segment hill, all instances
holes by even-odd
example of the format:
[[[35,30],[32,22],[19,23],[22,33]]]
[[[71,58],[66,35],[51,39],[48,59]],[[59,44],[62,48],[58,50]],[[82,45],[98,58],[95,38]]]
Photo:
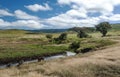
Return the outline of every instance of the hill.
[[[120,24],[111,24],[112,28],[115,30],[120,30]]]
[[[0,33],[3,34],[22,34],[27,33],[29,32],[25,30],[13,29],[7,29],[5,30],[0,30]]]
[[[27,31],[38,33],[55,33],[64,32],[68,30],[69,29],[42,29],[38,30],[29,30]]]

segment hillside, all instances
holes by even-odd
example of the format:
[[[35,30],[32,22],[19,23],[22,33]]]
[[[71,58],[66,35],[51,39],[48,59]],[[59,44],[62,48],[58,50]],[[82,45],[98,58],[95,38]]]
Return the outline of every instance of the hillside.
[[[112,24],[112,28],[115,30],[120,30],[120,24]]]

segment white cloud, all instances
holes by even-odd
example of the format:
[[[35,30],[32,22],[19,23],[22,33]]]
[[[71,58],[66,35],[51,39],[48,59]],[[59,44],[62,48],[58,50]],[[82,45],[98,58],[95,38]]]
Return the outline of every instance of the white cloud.
[[[119,5],[120,5],[120,0],[58,0],[58,3],[61,4],[59,5],[64,4],[72,6],[73,9],[76,9],[82,7],[83,8],[88,12],[99,12],[104,15],[111,15],[114,9],[114,6]]]
[[[20,10],[17,10],[14,12],[16,17],[19,19],[40,19],[38,17],[30,15],[25,12]]]
[[[10,25],[10,23],[5,21],[2,19],[0,19],[0,27],[5,27]]]
[[[41,21],[29,20],[19,20],[11,22],[5,21],[2,19],[0,19],[0,29],[9,29],[13,28],[18,29],[41,29],[44,25],[39,22]]]
[[[89,18],[89,17],[84,19],[74,18],[70,16],[65,15],[67,14],[62,14],[60,15],[59,15],[55,17],[50,18],[46,20],[46,23],[50,24],[52,27],[53,28],[68,28],[76,26],[82,27],[85,26],[91,26],[91,27],[99,23],[100,19],[95,17]]]
[[[1,9],[0,10],[0,17],[5,16],[13,16],[13,14],[8,12],[7,10]]]
[[[120,0],[95,0],[97,1],[93,0],[58,0],[58,3],[61,5],[68,5],[72,8],[66,12],[62,14],[60,14],[57,16],[52,17],[45,20],[47,21],[44,21],[52,27],[50,28],[69,28],[75,26],[80,26],[78,27],[87,26],[93,26],[101,22],[102,21],[106,21],[111,22],[112,20],[112,22],[116,21],[120,21],[120,14],[115,14],[113,13],[114,9],[115,6],[120,5]],[[97,16],[89,17],[87,14],[89,13],[93,13],[93,14],[97,13],[101,13],[101,15],[96,17]]]
[[[39,29],[43,27],[43,26],[39,21],[31,20],[20,20],[16,21],[11,23],[11,24],[18,27],[24,27],[22,28],[26,27],[24,28],[35,29]]]
[[[102,19],[100,20],[109,21],[114,21],[112,22],[116,21],[120,21],[120,14],[113,14],[115,15],[107,16],[99,16],[98,18]]]
[[[120,21],[120,14],[116,14],[114,15],[113,15],[109,18],[107,18],[111,21]]]
[[[79,18],[86,18],[87,16],[87,14],[85,13],[87,13],[85,9],[81,8],[78,10],[73,9],[66,12],[68,13],[65,13],[69,16],[73,17],[74,19],[74,17]]]
[[[48,4],[44,4],[44,6],[37,4],[33,4],[35,5],[31,5],[25,6],[25,7],[30,10],[35,12],[39,11],[43,11],[52,10],[52,9]]]

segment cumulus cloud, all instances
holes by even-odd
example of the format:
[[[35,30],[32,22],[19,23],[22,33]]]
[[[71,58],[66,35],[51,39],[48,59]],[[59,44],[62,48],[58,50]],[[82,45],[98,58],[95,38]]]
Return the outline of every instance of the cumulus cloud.
[[[120,5],[120,0],[88,0],[58,0],[58,4],[61,5],[67,5],[71,8],[65,12],[61,14],[62,13],[57,14],[57,16],[55,16],[48,18],[44,19],[40,19],[39,17],[31,15],[21,10],[17,10],[12,14],[10,13],[6,10],[0,10],[0,16],[13,16],[17,18],[17,20],[12,22],[6,21],[2,19],[0,19],[0,28],[9,29],[9,28],[24,29],[33,29],[50,28],[70,28],[75,26],[84,27],[82,26],[92,27],[97,24],[103,21],[114,22],[119,22],[120,20],[120,14],[115,14],[113,13],[115,6],[116,6]],[[35,12],[40,11],[52,10],[52,8],[47,4],[42,5],[36,4],[32,5],[24,6],[30,10]],[[93,15],[97,13],[101,14],[96,16]],[[93,16],[89,16],[89,13],[92,14]]]
[[[95,0],[97,1],[93,0],[58,0],[58,3],[61,5],[67,5],[71,7],[71,9],[66,12],[62,14],[60,14],[57,16],[56,16],[46,19],[46,23],[47,23],[53,27],[51,28],[69,28],[75,26],[83,27],[84,26],[91,26],[91,27],[103,21],[109,21],[107,22],[114,21],[112,22],[116,21],[120,21],[120,14],[115,14],[113,13],[114,9],[115,6],[120,5],[120,0]],[[95,16],[94,18],[94,16],[90,17],[89,18],[88,13],[100,13],[100,15],[99,16]]]
[[[50,18],[46,20],[46,23],[48,23],[54,28],[68,28],[76,26],[83,27],[84,26],[88,27],[86,26],[92,27],[97,24],[100,20],[100,18],[93,17],[91,18],[87,17],[89,18],[78,19],[80,18],[74,18],[70,16],[67,16],[66,14],[63,14],[59,15],[55,17]]]
[[[38,17],[30,15],[25,12],[21,10],[17,10],[14,12],[16,17],[19,19],[40,19]]]
[[[44,6],[37,4],[33,4],[35,5],[31,5],[25,6],[25,7],[30,10],[35,12],[39,11],[43,11],[52,10],[52,9],[48,4],[44,4]]]
[[[58,0],[58,2],[60,5],[64,4],[72,6],[75,10],[76,7],[76,9],[82,7],[83,8],[88,12],[99,12],[104,15],[108,15],[111,14],[114,9],[114,6],[116,6],[120,4],[120,0],[95,0],[97,1],[93,0]]]
[[[5,21],[2,19],[0,19],[0,29],[12,29],[10,28],[19,29],[41,29],[44,25],[39,22],[41,21],[29,20],[19,20],[11,22]]]
[[[0,10],[0,17],[5,16],[13,16],[13,14],[8,12],[7,10],[1,9]]]

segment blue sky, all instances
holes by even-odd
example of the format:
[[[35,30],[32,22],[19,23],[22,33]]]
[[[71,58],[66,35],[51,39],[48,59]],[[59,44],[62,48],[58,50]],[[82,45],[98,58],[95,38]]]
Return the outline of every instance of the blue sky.
[[[119,11],[120,5],[120,0],[82,0],[11,0],[0,0],[0,29],[53,29],[64,28],[68,28],[76,26],[83,27],[83,26],[87,26],[91,27],[103,21],[107,21],[111,23],[120,23],[120,9]]]

